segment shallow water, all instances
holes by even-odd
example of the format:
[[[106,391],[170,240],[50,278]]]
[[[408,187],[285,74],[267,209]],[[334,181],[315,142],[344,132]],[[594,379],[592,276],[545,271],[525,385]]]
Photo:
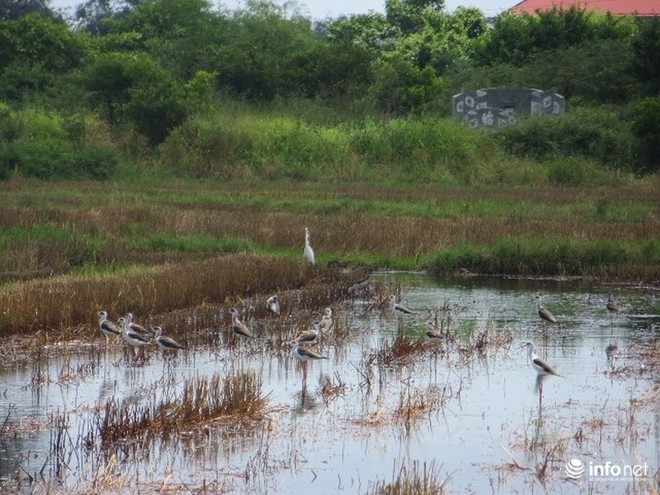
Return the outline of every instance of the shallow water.
[[[22,493],[67,491],[73,493],[92,486],[110,493],[147,493],[164,487],[185,492],[206,488],[207,493],[366,493],[377,482],[392,482],[402,466],[431,469],[452,493],[644,493],[653,486],[660,459],[657,398],[648,398],[657,377],[659,315],[656,300],[636,287],[611,288],[572,281],[468,278],[441,280],[420,273],[385,273],[371,276],[401,287],[403,302],[418,314],[401,320],[371,306],[371,301],[359,301],[336,307],[338,328],[348,332],[348,338],[338,340],[326,335],[319,349],[330,359],[309,363],[307,385],[303,388],[301,367],[286,350],[268,345],[266,334],[257,342],[226,346],[226,327],[211,335],[190,335],[189,350],[167,359],[154,347],[143,364],[136,364],[119,342],[108,347],[73,345],[44,349],[39,359],[0,368],[0,489],[20,479]],[[146,450],[127,445],[110,450],[98,448],[92,412],[110,399],[140,402],[177,397],[186,378],[234,375],[252,369],[260,379],[269,407],[266,420],[255,424],[215,424],[188,433],[183,426],[175,441],[155,440]],[[453,337],[443,343],[425,343],[425,349],[404,361],[387,365],[367,360],[403,331],[413,339],[422,338],[424,321],[435,315]],[[541,395],[522,345],[529,339],[562,376],[543,379]],[[561,328],[542,325],[531,299],[538,292],[560,321]],[[588,471],[576,480],[566,477],[566,461],[579,459]],[[608,289],[618,297],[621,312],[614,318],[604,309]],[[320,393],[320,376],[344,387],[329,398]],[[636,469],[637,479],[618,474],[613,467]],[[489,342],[479,353],[474,342],[487,331]],[[414,418],[398,414],[403,402],[417,412]],[[58,419],[67,421],[64,433],[53,426]],[[605,353],[615,343],[615,353]]]

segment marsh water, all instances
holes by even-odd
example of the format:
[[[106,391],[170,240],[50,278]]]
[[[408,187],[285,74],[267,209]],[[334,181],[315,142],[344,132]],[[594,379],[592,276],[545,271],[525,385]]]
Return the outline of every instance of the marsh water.
[[[268,320],[260,326],[258,340],[228,344],[229,317],[223,316],[214,330],[186,335],[187,351],[166,356],[154,346],[140,363],[120,343],[66,344],[49,346],[28,362],[0,363],[0,491],[12,489],[24,493],[255,493],[317,494],[364,493],[413,473],[431,478],[449,493],[643,493],[656,491],[660,453],[657,379],[660,319],[655,293],[638,287],[607,286],[575,280],[528,280],[474,277],[439,279],[423,273],[377,273],[369,279],[398,286],[402,302],[417,314],[400,318],[370,300],[360,298],[335,306],[335,330],[344,336],[322,335],[318,350],[329,359],[307,363],[307,380],[303,381],[303,368],[284,345],[273,345],[268,336]],[[255,372],[267,401],[266,413],[260,419],[220,421],[190,428],[184,425],[143,445],[128,441],[114,446],[99,446],[97,419],[107,401],[146,402],[177,396],[184,382],[192,378],[234,375],[249,370]],[[562,375],[544,378],[540,387],[522,344],[528,341]],[[412,353],[388,360],[383,352],[399,334],[421,345]],[[538,293],[560,322],[559,327],[542,323],[531,300]],[[436,343],[425,339],[426,320],[445,336]],[[616,296],[621,310],[612,316],[604,307],[609,292]],[[300,326],[284,298],[281,319]],[[569,460],[585,470],[576,474],[566,469]]]

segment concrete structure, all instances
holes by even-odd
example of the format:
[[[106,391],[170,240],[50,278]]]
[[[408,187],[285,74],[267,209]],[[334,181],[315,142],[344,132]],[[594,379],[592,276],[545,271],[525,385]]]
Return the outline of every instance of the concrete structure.
[[[452,97],[452,115],[457,118],[462,118],[471,128],[492,127],[499,127],[505,125],[516,125],[518,114],[526,114],[530,115],[545,114],[553,116],[558,116],[564,114],[564,98],[553,90],[546,91],[529,88],[488,88],[475,90],[463,89],[462,92]]]

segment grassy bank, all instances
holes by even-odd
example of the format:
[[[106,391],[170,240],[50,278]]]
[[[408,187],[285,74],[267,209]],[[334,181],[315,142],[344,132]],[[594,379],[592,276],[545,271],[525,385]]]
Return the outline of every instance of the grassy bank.
[[[348,262],[365,264],[373,268],[431,268],[448,272],[461,267],[484,273],[603,275],[611,267],[623,268],[615,278],[657,280],[659,202],[654,181],[639,181],[634,187],[525,189],[513,188],[479,188],[457,189],[374,187],[356,184],[214,182],[185,180],[141,185],[120,183],[11,181],[1,185],[0,272],[3,280],[21,280],[56,274],[87,274],[111,272],[126,266],[148,266],[204,259],[230,253],[249,253],[300,259],[304,226],[311,227],[313,244],[321,262]]]
[[[113,132],[94,114],[84,113],[69,115],[46,109],[0,107],[0,134],[10,138],[0,138],[0,179],[15,177],[47,179],[153,180],[155,175],[170,180],[174,177],[183,178],[237,180],[350,181],[388,186],[430,184],[442,187],[525,186],[617,186],[634,182],[635,176],[652,172],[641,160],[637,142],[614,110],[600,107],[577,108],[561,119],[524,118],[517,127],[476,131],[453,119],[435,116],[385,117],[377,114],[354,116],[311,101],[291,101],[284,105],[277,104],[258,106],[227,100],[218,103],[219,107],[196,113],[177,126],[161,144],[150,146],[134,132],[117,130]]]
[[[370,268],[429,269],[438,273],[470,272],[532,276],[591,276],[614,281],[657,283],[660,278],[659,203],[656,184],[648,179],[631,186],[583,189],[571,188],[536,189],[502,188],[436,189],[429,187],[387,187],[339,184],[272,182],[166,181],[143,185],[126,183],[9,181],[0,186],[0,305],[13,310],[2,317],[2,328],[11,332],[29,329],[70,328],[87,321],[98,309],[131,308],[143,314],[158,313],[211,301],[223,303],[254,294],[301,287],[319,277],[331,277],[339,264]],[[312,276],[301,268],[304,227],[309,225],[320,271]]]

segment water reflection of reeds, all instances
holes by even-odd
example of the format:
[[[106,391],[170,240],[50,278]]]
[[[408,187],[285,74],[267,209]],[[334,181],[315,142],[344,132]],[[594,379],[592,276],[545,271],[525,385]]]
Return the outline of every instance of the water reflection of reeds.
[[[267,402],[261,391],[261,383],[254,373],[248,373],[222,378],[216,374],[209,379],[202,377],[186,380],[181,394],[171,399],[158,400],[154,398],[143,403],[136,403],[111,399],[107,401],[104,408],[98,413],[96,421],[100,437],[104,445],[108,446],[135,439],[146,444],[156,437],[167,440],[170,435],[196,428],[206,423],[227,420],[242,422],[259,418],[265,411]]]

